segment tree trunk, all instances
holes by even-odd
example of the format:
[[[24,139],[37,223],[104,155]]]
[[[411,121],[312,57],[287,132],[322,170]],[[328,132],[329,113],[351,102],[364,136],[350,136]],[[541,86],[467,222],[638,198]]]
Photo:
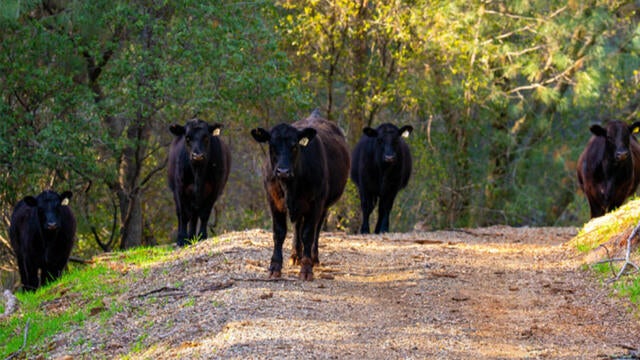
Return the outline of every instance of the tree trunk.
[[[353,26],[355,35],[352,39],[353,43],[351,47],[353,60],[351,77],[352,81],[351,86],[351,92],[348,111],[348,119],[349,123],[348,136],[348,141],[352,146],[357,142],[361,135],[362,129],[365,125],[369,126],[372,124],[365,124],[366,120],[365,108],[366,102],[365,90],[366,82],[366,70],[368,59],[368,52],[366,34],[364,27],[366,19],[368,15],[367,0],[360,0],[359,9],[355,20],[356,22]]]
[[[121,210],[121,221],[122,225],[121,232],[121,239],[120,248],[125,249],[135,247],[142,245],[142,225],[143,221],[141,201],[141,197],[136,191],[131,194],[127,194],[124,192],[119,193]]]

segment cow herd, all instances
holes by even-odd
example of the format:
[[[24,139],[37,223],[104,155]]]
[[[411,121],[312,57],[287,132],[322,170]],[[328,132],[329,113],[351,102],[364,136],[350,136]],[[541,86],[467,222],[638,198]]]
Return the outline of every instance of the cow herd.
[[[326,218],[328,209],[341,197],[349,176],[358,189],[362,215],[361,234],[370,233],[369,217],[377,203],[378,215],[374,233],[388,232],[391,208],[399,191],[407,186],[412,169],[411,151],[404,140],[414,130],[410,125],[399,127],[386,123],[375,128],[365,127],[361,138],[350,154],[343,131],[334,122],[324,119],[316,109],[308,118],[290,124],[282,123],[269,129],[255,128],[250,133],[255,142],[268,145],[268,157],[264,160],[263,183],[272,219],[274,247],[269,268],[269,277],[280,278],[283,264],[283,245],[287,231],[287,217],[295,229],[290,262],[300,266],[299,279],[313,280],[313,267],[319,263],[318,247],[320,230]],[[172,124],[169,129],[174,136],[168,154],[168,183],[173,195],[178,222],[177,245],[184,246],[190,242],[207,238],[207,224],[213,206],[225,187],[230,172],[231,158],[229,149],[220,137],[222,125],[208,123],[199,119],[191,119],[184,125]],[[66,191],[60,194],[48,189],[36,197],[27,196],[15,205],[9,229],[10,242],[16,256],[23,289],[34,290],[60,276],[68,261],[75,237],[76,221],[68,205],[73,193]],[[593,125],[590,129],[592,136],[578,161],[577,172],[578,183],[588,200],[592,217],[600,216],[616,208],[634,193],[640,181],[640,145],[634,135],[640,128],[640,122],[629,125],[619,121],[609,121],[605,126]]]

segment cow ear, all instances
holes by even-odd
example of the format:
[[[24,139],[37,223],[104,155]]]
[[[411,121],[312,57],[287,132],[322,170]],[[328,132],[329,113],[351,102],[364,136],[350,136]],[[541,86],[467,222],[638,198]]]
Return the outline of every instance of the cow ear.
[[[590,127],[590,131],[596,136],[606,136],[607,132],[606,129],[599,125],[595,124]]]
[[[298,137],[298,143],[302,146],[304,147],[308,145],[311,140],[316,136],[317,132],[315,129],[311,128],[306,128],[299,132]]]
[[[218,123],[216,123],[212,125],[209,125],[209,132],[214,136],[219,136],[221,132],[223,125]]]
[[[251,129],[251,134],[255,140],[259,143],[269,142],[270,138],[270,133],[266,130],[262,128],[256,128],[252,130]]]
[[[25,196],[23,199],[23,200],[28,206],[33,207],[37,206],[37,201],[35,197],[31,196]]]
[[[177,124],[174,124],[169,127],[170,132],[177,136],[180,136],[185,134],[185,127]]]
[[[365,127],[364,129],[363,127],[363,132],[366,136],[370,137],[374,137],[374,138],[378,136],[377,130],[374,129],[370,127]]]
[[[400,130],[400,133],[403,138],[408,138],[412,131],[413,131],[413,127],[409,125],[405,125],[407,126],[403,126]]]
[[[72,192],[70,191],[65,191],[60,195],[61,197],[61,205],[65,206],[69,205],[70,200],[72,197]]]
[[[634,122],[629,128],[629,129],[632,134],[636,134],[636,133],[640,132],[640,122]]]

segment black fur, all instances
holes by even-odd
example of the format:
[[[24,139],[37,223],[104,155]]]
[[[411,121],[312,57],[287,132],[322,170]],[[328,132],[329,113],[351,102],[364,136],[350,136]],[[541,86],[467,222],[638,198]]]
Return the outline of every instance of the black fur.
[[[194,239],[197,233],[200,240],[207,239],[207,224],[214,204],[221,194],[227,181],[231,164],[230,153],[226,145],[218,136],[222,125],[218,124],[211,125],[199,119],[191,119],[183,126],[175,124],[171,126],[170,130],[175,136],[169,150],[168,171],[168,178],[169,186],[173,193],[178,221],[178,229],[177,242],[178,246],[184,246],[188,240]]]
[[[72,211],[66,204],[72,198],[72,192],[66,191],[61,194],[47,190],[35,197],[27,196],[17,203],[12,214],[9,234],[12,247],[17,259],[22,285],[25,290],[33,291],[39,287],[59,278],[67,264],[74,242],[76,230],[76,221]]]
[[[355,147],[352,154],[353,164],[351,170],[351,178],[358,188],[361,203],[362,217],[361,233],[370,233],[369,217],[379,199],[378,217],[374,233],[389,232],[389,216],[396,196],[399,191],[407,186],[412,170],[412,160],[409,148],[402,138],[409,135],[413,129],[411,126],[404,126],[399,129],[394,125],[386,123],[381,125],[376,130],[368,127],[363,129],[363,136]]]
[[[269,158],[264,167],[264,184],[273,220],[274,248],[269,270],[271,277],[280,277],[283,259],[282,247],[287,231],[287,213],[295,228],[294,246],[291,257],[293,262],[301,264],[300,279],[313,280],[313,265],[318,263],[318,244],[319,232],[327,214],[327,209],[339,199],[343,192],[347,180],[350,161],[347,145],[342,131],[333,123],[321,118],[314,112],[309,118],[290,124],[278,124],[268,131],[262,128],[252,129],[251,134],[258,143],[269,143]]]
[[[578,160],[577,172],[578,182],[580,187],[586,195],[590,206],[591,218],[599,217],[623,204],[625,200],[635,192],[640,181],[640,145],[633,134],[635,130],[640,129],[640,122],[628,125],[620,121],[609,121],[605,128],[598,125],[591,126],[590,130],[593,135]]]

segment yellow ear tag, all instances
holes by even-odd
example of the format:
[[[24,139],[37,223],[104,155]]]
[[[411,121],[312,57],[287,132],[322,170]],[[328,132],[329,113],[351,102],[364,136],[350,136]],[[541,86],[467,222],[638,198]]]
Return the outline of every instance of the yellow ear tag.
[[[67,206],[69,204],[69,200],[68,198],[64,198],[61,202],[62,207],[63,206]]]
[[[640,132],[640,128],[636,127],[635,127],[632,132],[632,134],[636,134],[636,133]]]
[[[410,132],[406,130],[400,135],[404,138],[408,138],[410,134]]]
[[[212,135],[215,136],[219,136],[221,132],[220,128],[216,128],[213,132]]]
[[[308,145],[309,141],[310,140],[306,137],[304,137],[299,140],[299,144],[304,147]]]

